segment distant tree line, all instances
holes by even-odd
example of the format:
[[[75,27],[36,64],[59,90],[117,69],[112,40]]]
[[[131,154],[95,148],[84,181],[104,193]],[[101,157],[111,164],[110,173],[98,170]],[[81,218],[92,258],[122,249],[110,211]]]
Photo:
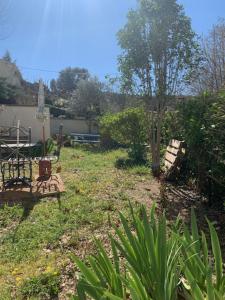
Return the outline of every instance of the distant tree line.
[[[65,115],[69,109],[73,115],[83,117],[87,119],[94,119],[108,112],[118,112],[129,106],[137,106],[141,101],[140,97],[136,97],[115,91],[112,81],[105,82],[103,83],[99,81],[97,77],[92,76],[86,68],[76,68],[69,67],[61,70],[57,79],[52,79],[50,83],[50,89],[53,96],[53,104],[57,107],[65,108]]]

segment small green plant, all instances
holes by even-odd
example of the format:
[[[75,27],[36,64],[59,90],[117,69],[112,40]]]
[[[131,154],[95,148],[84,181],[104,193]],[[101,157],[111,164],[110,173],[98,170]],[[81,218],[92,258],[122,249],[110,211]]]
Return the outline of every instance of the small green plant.
[[[51,298],[56,296],[58,295],[60,283],[59,276],[57,273],[43,273],[38,276],[30,278],[23,283],[20,289],[21,294],[25,297],[29,297],[36,296],[43,298],[43,297],[47,297]]]

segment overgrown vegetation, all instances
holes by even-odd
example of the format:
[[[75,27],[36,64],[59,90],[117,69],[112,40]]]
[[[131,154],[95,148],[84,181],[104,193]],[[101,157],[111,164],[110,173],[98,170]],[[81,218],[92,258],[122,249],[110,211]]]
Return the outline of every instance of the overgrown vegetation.
[[[225,133],[224,129],[225,119],[225,94],[222,92],[216,95],[205,94],[199,97],[188,99],[177,107],[177,111],[167,113],[164,123],[164,143],[167,144],[169,139],[174,138],[184,140],[187,144],[187,176],[189,177],[196,178],[198,187],[200,191],[204,192],[211,198],[215,200],[218,197],[224,200],[225,188],[225,150]]]
[[[204,233],[199,234],[195,215],[193,209],[191,219],[191,231],[185,225],[183,229],[178,218],[173,227],[170,231],[166,224],[166,219],[164,215],[160,217],[158,221],[156,220],[154,206],[150,212],[150,217],[147,216],[146,208],[142,207],[139,215],[134,213],[131,207],[132,223],[132,227],[130,227],[125,217],[120,213],[121,222],[123,229],[118,228],[114,226],[116,237],[111,237],[111,243],[112,261],[100,242],[96,241],[98,250],[98,254],[94,256],[90,256],[88,265],[77,258],[74,259],[81,272],[81,274],[77,288],[78,296],[73,299],[86,300],[89,296],[93,299],[109,299],[113,300],[134,299],[150,300],[197,299],[202,300],[207,299],[211,300],[215,299],[219,300],[224,298],[225,292],[223,266],[221,251],[217,234],[212,224],[208,221],[210,232],[210,249]],[[209,251],[212,247],[212,259],[209,255]]]
[[[100,128],[102,136],[106,136],[111,137],[111,139],[121,145],[128,147],[128,155],[132,162],[137,163],[141,163],[146,161],[146,154],[147,132],[147,122],[144,111],[143,109],[135,108],[131,108],[116,114],[110,114],[106,115],[101,119],[100,124]]]

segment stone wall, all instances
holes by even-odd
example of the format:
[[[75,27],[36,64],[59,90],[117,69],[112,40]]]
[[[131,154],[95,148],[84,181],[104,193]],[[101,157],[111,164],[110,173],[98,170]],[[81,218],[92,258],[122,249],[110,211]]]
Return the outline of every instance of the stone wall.
[[[63,134],[65,134],[69,135],[72,133],[80,133],[87,134],[89,133],[94,134],[98,134],[98,126],[96,121],[93,121],[91,122],[87,120],[83,119],[73,119],[75,120],[67,119],[51,118],[50,122],[51,134],[52,135],[57,134],[59,129],[60,124],[64,125],[63,126]]]

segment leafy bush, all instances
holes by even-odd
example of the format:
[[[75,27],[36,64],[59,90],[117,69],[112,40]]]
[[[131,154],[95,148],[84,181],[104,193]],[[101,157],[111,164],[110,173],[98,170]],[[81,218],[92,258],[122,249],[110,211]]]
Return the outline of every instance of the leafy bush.
[[[146,157],[146,145],[147,139],[146,120],[144,110],[136,108],[132,108],[123,111],[116,114],[109,114],[104,116],[100,121],[100,126],[101,136],[107,136],[113,141],[121,145],[123,145],[129,148],[128,154],[131,160],[135,162],[141,162],[145,161]]]
[[[200,191],[205,192],[212,198],[220,197],[224,197],[225,191],[225,129],[225,94],[221,93],[217,95],[204,95],[200,97],[191,99],[179,105],[176,112],[167,113],[166,116],[163,127],[163,141],[168,144],[168,140],[172,138],[177,138],[186,141],[188,148],[188,155],[187,159],[188,165],[189,175],[197,178],[197,183]]]
[[[164,215],[160,217],[157,222],[155,218],[155,208],[151,208],[150,217],[147,216],[146,210],[143,206],[139,215],[134,214],[131,207],[132,223],[132,229],[128,224],[124,216],[120,213],[120,217],[123,229],[118,229],[115,225],[116,238],[110,237],[111,241],[112,261],[100,242],[96,241],[98,249],[98,255],[89,257],[89,267],[76,257],[74,259],[81,272],[77,288],[77,295],[73,298],[82,300],[89,299],[104,299],[121,300],[125,299],[164,300],[175,300],[180,296],[184,299],[208,299],[213,300],[225,298],[225,277],[223,273],[221,251],[217,235],[213,226],[209,221],[209,225],[214,266],[212,262],[209,258],[209,252],[208,247],[204,233],[200,235],[197,228],[196,218],[193,210],[192,212],[191,223],[191,232],[184,225],[184,232],[182,229],[179,218],[173,225],[173,229],[169,230],[166,224],[166,219]]]
[[[30,156],[34,158],[35,157],[42,157],[44,153],[44,147],[45,149],[45,155],[47,155],[53,152],[54,146],[54,142],[52,138],[48,138],[45,142],[45,144],[41,141],[37,142],[33,147],[26,149],[22,149],[22,153],[25,155]]]
[[[47,299],[46,298],[46,297],[51,298],[57,296],[59,291],[59,287],[60,283],[58,274],[46,273],[44,273],[36,277],[33,277],[24,282],[20,289],[21,294],[25,297],[39,296],[39,297]]]

